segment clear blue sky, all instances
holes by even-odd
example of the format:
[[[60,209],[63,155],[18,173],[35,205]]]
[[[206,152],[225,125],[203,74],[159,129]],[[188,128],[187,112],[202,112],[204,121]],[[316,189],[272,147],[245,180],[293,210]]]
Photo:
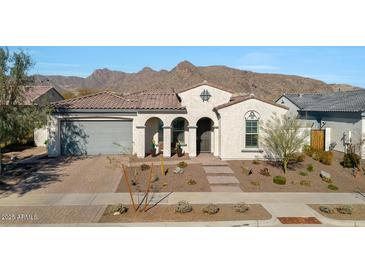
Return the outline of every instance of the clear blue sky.
[[[287,74],[305,76],[322,80],[328,83],[345,83],[365,87],[365,47],[9,47],[10,50],[24,49],[30,53],[36,64],[31,72],[47,75],[69,75],[86,77],[96,69],[103,68],[128,72],[137,72],[146,66],[150,67],[156,70],[165,69],[169,70],[182,60],[187,60],[198,66],[217,65],[224,65],[236,68],[258,72]]]

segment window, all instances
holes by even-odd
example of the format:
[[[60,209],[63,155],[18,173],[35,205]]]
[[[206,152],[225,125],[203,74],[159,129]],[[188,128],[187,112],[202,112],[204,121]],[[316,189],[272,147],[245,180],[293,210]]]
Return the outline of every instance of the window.
[[[182,143],[180,144],[185,144],[185,120],[181,118],[177,118],[179,119],[174,120],[172,125],[173,131],[173,144],[175,144],[178,142]]]
[[[248,148],[258,148],[258,120],[246,120],[246,124],[245,147]]]

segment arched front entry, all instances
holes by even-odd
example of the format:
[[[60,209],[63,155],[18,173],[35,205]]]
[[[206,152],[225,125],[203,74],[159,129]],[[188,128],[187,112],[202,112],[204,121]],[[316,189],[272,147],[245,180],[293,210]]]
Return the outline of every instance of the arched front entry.
[[[145,124],[145,154],[148,155],[152,154],[153,148],[155,149],[155,153],[159,154],[162,151],[163,147],[163,123],[161,119],[156,117],[152,117],[147,120]]]
[[[201,118],[197,123],[197,139],[196,137],[197,144],[196,146],[197,150],[197,154],[202,153],[209,153],[213,152],[212,146],[213,142],[213,121],[209,118]]]

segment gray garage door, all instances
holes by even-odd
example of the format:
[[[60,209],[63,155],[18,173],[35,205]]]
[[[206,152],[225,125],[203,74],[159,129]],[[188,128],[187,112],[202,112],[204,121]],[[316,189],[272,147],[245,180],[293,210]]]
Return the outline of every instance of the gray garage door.
[[[100,121],[72,120],[61,121],[61,155],[87,155],[110,154],[132,154],[132,121]]]

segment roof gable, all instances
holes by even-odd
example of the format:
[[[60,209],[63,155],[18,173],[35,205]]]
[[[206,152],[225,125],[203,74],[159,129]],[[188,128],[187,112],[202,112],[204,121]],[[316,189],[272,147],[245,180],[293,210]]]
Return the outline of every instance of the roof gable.
[[[190,90],[194,89],[198,87],[204,86],[204,85],[212,87],[226,92],[233,93],[231,94],[238,93],[233,91],[223,88],[215,84],[208,83],[206,80],[201,83],[194,85],[188,88],[185,88],[179,91],[177,91],[178,94],[189,91]]]
[[[218,110],[229,107],[236,104],[252,99],[254,99],[265,103],[270,104],[276,107],[282,108],[288,110],[289,108],[285,106],[279,104],[255,97],[253,94],[249,94],[251,95],[238,96],[232,97],[230,101],[230,102],[220,105],[214,108],[216,110]]]

